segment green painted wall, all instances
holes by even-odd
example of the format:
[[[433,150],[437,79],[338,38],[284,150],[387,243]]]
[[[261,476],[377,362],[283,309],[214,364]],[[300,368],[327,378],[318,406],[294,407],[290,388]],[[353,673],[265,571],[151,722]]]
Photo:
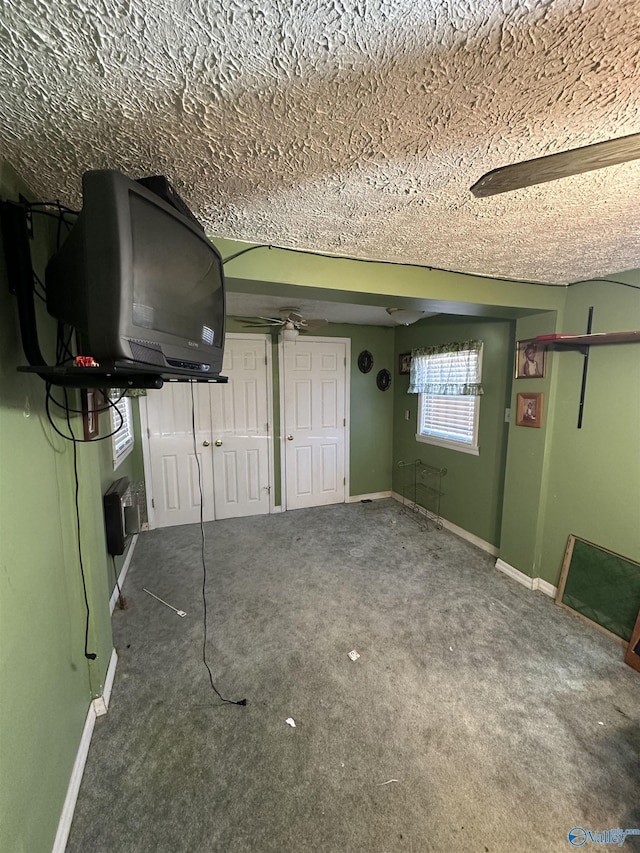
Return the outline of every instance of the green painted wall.
[[[53,841],[91,698],[101,694],[112,647],[107,580],[109,576],[102,510],[102,486],[112,462],[105,463],[105,448],[98,443],[78,445],[80,514],[84,562],[90,611],[89,650],[98,653],[93,663],[84,658],[85,609],[77,551],[72,445],[53,433],[44,410],[45,384],[37,377],[16,373],[16,366],[25,362],[19,339],[15,298],[8,292],[3,248],[0,259],[0,769],[0,849],[18,853],[49,853]],[[36,216],[33,246],[34,265],[41,276],[53,244],[49,220]],[[0,169],[0,196],[11,199],[30,192],[6,163]],[[52,356],[54,324],[42,306],[37,305],[41,343],[47,357]],[[73,416],[75,434],[81,435],[80,416]],[[65,422],[56,414],[59,427]]]
[[[640,562],[640,344],[619,344],[595,346],[590,349],[587,384],[582,429],[577,429],[578,406],[582,374],[583,357],[577,352],[556,352],[553,357],[557,380],[551,441],[537,573],[553,584],[557,583],[568,535],[573,534]],[[640,330],[640,291],[619,285],[599,282],[571,287],[568,292],[563,331],[580,332],[585,331],[589,306],[594,306],[593,332]],[[627,277],[640,286],[640,273]]]
[[[554,371],[558,355],[548,352],[547,356],[545,378],[514,378],[511,402],[512,417],[509,430],[507,461],[502,528],[500,543],[500,559],[532,577],[536,576],[537,555],[543,520],[543,499],[545,492],[544,484],[548,462],[547,450],[551,440],[551,427],[554,417]],[[517,409],[517,394],[527,392],[540,392],[544,393],[543,406],[543,422],[541,428],[520,427],[515,424]],[[523,340],[556,331],[557,318],[555,313],[547,312],[519,320],[516,329],[516,340]]]
[[[550,352],[545,380],[514,380],[513,401],[519,391],[539,390],[545,393],[545,418],[543,428],[536,430],[510,425],[505,501],[500,558],[532,577],[540,577],[556,586],[568,536],[572,533],[630,558],[640,561],[640,445],[637,425],[640,421],[640,347],[636,344],[592,346],[590,352],[583,425],[579,431],[577,425],[583,358],[578,352]],[[593,332],[638,330],[640,326],[640,293],[632,288],[607,282],[589,282],[566,289],[566,305],[554,329],[554,316],[545,314],[519,321],[517,331],[518,339],[551,332],[584,333],[590,305],[594,307]],[[626,274],[625,280],[640,286],[640,273],[633,271]]]
[[[510,393],[513,356],[513,322],[501,320],[495,321],[445,316],[428,319],[408,327],[399,327],[396,333],[394,437],[393,452],[393,489],[402,494],[402,472],[397,462],[419,459],[431,466],[448,469],[442,484],[441,514],[444,518],[492,545],[499,546],[507,431],[504,416]],[[480,454],[476,456],[416,441],[418,396],[407,393],[410,377],[397,375],[398,355],[419,346],[429,346],[470,339],[483,340],[483,381],[484,393],[480,405],[479,440]],[[404,419],[407,409],[410,413],[409,420]]]
[[[393,387],[396,377],[394,369],[394,328],[345,324],[330,324],[322,330],[326,336],[349,337],[351,341],[350,381],[351,385],[350,416],[350,495],[358,495],[376,493],[391,490],[391,479],[393,428]],[[373,355],[373,368],[365,375],[357,367],[358,354],[366,349]],[[388,369],[392,377],[392,387],[384,392],[380,391],[376,384],[377,372],[384,368]]]
[[[390,370],[394,382],[394,328],[346,324],[328,324],[322,328],[321,337],[348,337],[351,341],[350,381],[351,385],[350,416],[350,495],[357,495],[391,490],[391,460],[393,425],[393,395],[391,389],[385,392],[379,391],[376,385],[376,373],[384,367]],[[272,355],[274,400],[275,500],[276,506],[281,504],[281,436],[280,429],[278,339],[274,334]],[[357,356],[364,349],[370,350],[374,359],[374,367],[370,373],[362,375],[357,366]],[[250,331],[238,318],[228,318],[227,332],[246,333]]]

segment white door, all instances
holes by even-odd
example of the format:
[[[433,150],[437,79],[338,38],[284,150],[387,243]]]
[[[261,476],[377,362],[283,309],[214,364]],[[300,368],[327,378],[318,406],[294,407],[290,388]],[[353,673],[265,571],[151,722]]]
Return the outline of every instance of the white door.
[[[270,443],[267,368],[267,340],[248,337],[227,338],[222,373],[230,378],[228,384],[211,386],[211,409],[215,506],[215,514],[218,519],[269,513],[270,502]]]
[[[212,520],[214,515],[210,409],[208,385],[181,383],[166,383],[160,391],[149,391],[146,398],[151,484],[151,494],[155,527],[164,527],[200,521],[200,494],[198,472],[194,450],[194,436],[192,422],[192,387],[195,406],[195,442],[199,458],[203,498],[203,516],[206,521]]]
[[[149,392],[145,398],[148,442],[147,451],[148,497],[152,502],[153,527],[200,522],[200,498],[193,443],[191,389],[194,395],[196,445],[201,468],[204,521],[269,512],[272,471],[269,416],[270,380],[270,338],[260,335],[227,335],[223,373],[230,379],[227,384],[205,383],[166,383],[161,390]]]
[[[283,361],[284,456],[285,472],[286,508],[292,509],[344,502],[346,497],[347,409],[347,339],[311,338],[298,337],[295,341],[282,343]]]

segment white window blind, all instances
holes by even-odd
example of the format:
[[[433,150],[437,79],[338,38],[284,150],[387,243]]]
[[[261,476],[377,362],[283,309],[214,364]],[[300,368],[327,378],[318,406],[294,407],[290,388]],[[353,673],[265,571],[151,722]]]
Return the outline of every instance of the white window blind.
[[[430,435],[446,440],[463,442],[472,446],[475,437],[476,405],[477,398],[473,397],[433,396],[424,394],[422,398],[422,416],[420,428],[421,435]]]
[[[132,450],[134,445],[134,436],[131,403],[130,397],[121,397],[122,391],[115,389],[109,394],[112,405],[110,409],[111,419],[113,464],[114,471]]]

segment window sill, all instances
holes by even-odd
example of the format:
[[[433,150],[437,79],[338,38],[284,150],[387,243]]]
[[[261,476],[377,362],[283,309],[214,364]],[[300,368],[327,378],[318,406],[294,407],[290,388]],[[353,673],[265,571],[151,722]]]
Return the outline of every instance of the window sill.
[[[442,439],[436,437],[420,434],[415,434],[416,441],[417,441],[461,452],[470,455],[479,456],[479,446],[467,444],[460,442],[450,440]]]

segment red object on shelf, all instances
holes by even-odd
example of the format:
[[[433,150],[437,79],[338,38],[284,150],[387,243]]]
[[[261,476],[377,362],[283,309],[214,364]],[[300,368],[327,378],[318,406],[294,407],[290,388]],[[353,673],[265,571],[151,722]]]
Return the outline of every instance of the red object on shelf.
[[[99,367],[99,363],[94,360],[92,356],[76,356],[74,359],[74,366],[79,367],[89,367],[87,368]]]

